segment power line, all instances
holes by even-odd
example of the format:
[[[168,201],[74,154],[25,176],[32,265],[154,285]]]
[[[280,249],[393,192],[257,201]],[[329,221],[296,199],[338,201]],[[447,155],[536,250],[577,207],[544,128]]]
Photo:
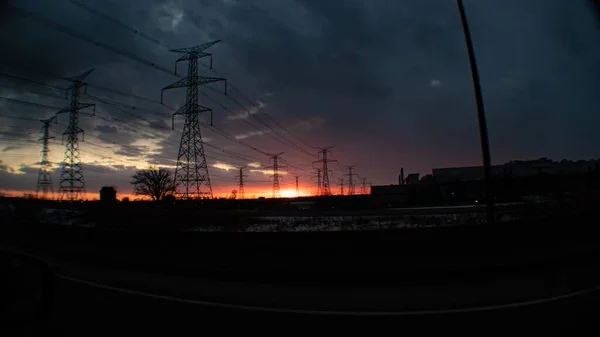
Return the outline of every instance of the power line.
[[[0,72],[0,77],[2,77],[16,81],[44,88],[63,93],[65,95],[64,99],[66,99],[68,94],[67,89],[63,89],[51,86],[38,81],[33,80],[5,73]]]
[[[259,127],[244,118],[245,123],[253,127],[263,133],[287,146],[290,146],[295,149],[313,156],[284,137],[265,123],[258,119],[260,121],[268,128],[275,131],[275,133],[285,140],[276,137],[268,132],[266,132]],[[172,110],[174,109],[163,104],[162,102],[145,97],[137,95],[122,92],[109,88],[104,87],[94,84],[86,83],[88,87],[94,87],[98,89],[113,93],[146,101],[162,105]],[[85,93],[86,97],[98,101],[120,107],[124,107],[136,110],[144,111],[160,115],[160,113],[147,109],[131,106],[125,104]],[[231,139],[239,143],[264,155],[268,155],[268,153],[248,144],[245,142],[229,135],[227,138]],[[215,103],[232,115],[235,115],[235,113],[220,103],[204,93],[200,92],[203,96]],[[216,132],[224,133],[224,131],[220,130],[213,126],[210,127]],[[234,100],[239,106],[247,110],[247,109],[238,102]],[[62,89],[53,87],[53,89],[62,90]],[[61,78],[55,75],[50,76]]]
[[[11,103],[24,105],[32,107],[40,108],[45,109],[59,110],[62,108],[47,105],[30,102],[17,99],[2,97],[0,97],[0,101],[5,101]],[[36,121],[38,120],[33,119]]]
[[[25,17],[75,38],[102,48],[150,67],[168,74],[171,75],[175,75],[173,72],[163,67],[157,65],[153,62],[144,59],[126,51],[121,50],[110,45],[96,40],[86,35],[76,31],[66,26],[60,24],[55,21],[49,19],[32,12],[14,6],[10,4],[7,4],[8,7],[19,15]]]
[[[263,111],[263,115],[267,117],[270,120],[276,125],[295,138],[310,148],[314,147],[313,145],[309,144],[299,137],[293,133],[288,129],[267,113]],[[229,82],[228,85],[243,98],[258,110],[262,107],[258,106],[238,89],[233,83]],[[218,72],[211,67],[210,70],[217,76],[222,76]],[[247,109],[245,110],[249,113]]]
[[[74,0],[68,0],[73,4],[91,13],[101,17],[111,22],[132,33],[141,37],[162,47],[166,49],[172,49],[165,45],[161,42],[147,35],[108,15],[97,10],[78,1]]]
[[[68,0],[73,4],[91,13],[101,17],[126,30],[166,49],[172,49],[160,41],[147,35],[115,18],[105,13],[99,11],[76,0]],[[288,133],[311,148],[312,146],[293,134],[285,127],[278,122],[272,117],[267,114],[265,114],[271,121]],[[228,85],[242,97],[256,108],[261,109],[246,96],[235,86],[230,83]],[[279,136],[287,140],[295,148],[311,156],[314,156],[310,153],[305,151],[281,135]],[[250,115],[250,112],[241,104],[231,97],[228,97],[233,101],[248,112]],[[222,77],[216,70],[212,69],[212,57],[211,59],[211,66],[209,67],[217,76]],[[255,116],[262,123],[269,128],[270,127]],[[276,130],[270,128],[274,131]]]
[[[269,125],[260,118],[254,114],[252,113],[245,107],[232,97],[231,96],[227,96],[230,100],[237,104],[240,108],[244,109],[248,114],[250,116],[258,121],[278,136],[290,146],[294,149],[308,155],[312,157],[316,157],[313,154],[303,149],[299,146],[280,133],[274,128]]]

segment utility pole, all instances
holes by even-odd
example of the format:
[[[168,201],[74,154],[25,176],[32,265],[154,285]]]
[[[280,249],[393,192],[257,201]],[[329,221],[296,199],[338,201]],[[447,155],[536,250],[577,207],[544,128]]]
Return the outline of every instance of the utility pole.
[[[345,176],[348,176],[348,195],[353,195],[355,194],[353,178],[355,176],[357,176],[357,174],[353,173],[353,168],[354,170],[355,165],[347,165],[345,166],[348,172],[348,173],[345,174]]]
[[[245,167],[240,167],[238,168],[239,172],[238,175],[235,176],[236,179],[239,179],[239,185],[237,193],[237,197],[238,195],[240,199],[244,199],[244,177],[247,177],[247,175],[245,175],[244,176],[243,171],[247,166],[243,166]]]
[[[459,12],[466,45],[471,72],[475,98],[479,128],[480,139],[484,170],[484,176],[486,187],[486,202],[487,224],[493,224],[494,220],[494,211],[493,188],[492,182],[491,159],[486,119],[479,75],[475,55],[468,23],[462,0],[457,0],[457,5]]]
[[[280,198],[280,185],[279,181],[280,177],[279,173],[279,169],[287,169],[287,166],[280,166],[277,161],[281,159],[280,157],[283,153],[283,152],[278,154],[270,156],[270,160],[272,160],[273,164],[266,169],[270,169],[269,168],[273,169],[273,174],[271,177],[273,178],[272,197],[273,198]]]
[[[299,187],[299,177],[301,176],[296,175],[294,176],[295,180],[296,193],[296,197],[299,197],[300,196]]]
[[[317,186],[317,192],[316,194],[317,196],[321,195],[321,169],[316,169],[316,176],[312,176],[318,180],[316,180]]]
[[[48,140],[55,138],[50,136],[50,130],[52,121],[57,117],[55,116],[50,118],[45,120],[40,120],[43,124],[42,134],[42,138],[38,139],[42,141],[42,145],[40,167],[38,175],[36,192],[36,196],[39,197],[40,190],[42,193],[42,198],[47,200],[49,192],[52,200],[54,197],[54,193],[51,172],[52,167],[51,163],[48,159],[50,150],[49,151]]]
[[[340,178],[338,178],[338,184],[340,188],[340,195],[344,195],[344,180],[343,176]]]
[[[325,196],[331,196],[331,191],[329,179],[329,172],[332,172],[328,168],[328,162],[337,162],[337,160],[328,159],[328,153],[330,156],[331,152],[330,149],[334,147],[333,145],[329,147],[321,148],[316,148],[319,150],[318,153],[321,159],[313,162],[314,163],[320,163],[322,166],[322,179],[320,191],[320,195]]]
[[[86,72],[77,76],[70,78],[65,78],[73,83],[69,89],[71,90],[71,101],[69,105],[56,113],[59,114],[68,113],[69,119],[67,128],[63,134],[63,141],[66,134],[67,140],[63,164],[61,169],[60,184],[59,190],[61,199],[73,201],[83,199],[85,192],[85,185],[83,171],[81,164],[79,148],[79,133],[82,133],[82,143],[84,140],[84,130],[79,127],[79,122],[80,110],[86,108],[92,107],[96,108],[94,104],[80,102],[81,89],[87,88],[83,80],[95,69],[91,69]]]
[[[364,176],[362,179],[361,194],[366,195],[367,193],[368,195],[366,186],[367,184],[366,179]]]
[[[221,40],[216,41],[193,47],[169,50],[183,55],[175,62],[175,76],[177,72],[177,62],[188,61],[188,76],[162,89],[161,94],[161,104],[163,100],[163,94],[165,90],[186,87],[186,103],[172,115],[172,126],[174,130],[174,116],[179,115],[184,115],[184,125],[178,153],[174,179],[176,187],[176,196],[183,199],[197,199],[203,196],[212,198],[212,190],[198,117],[199,113],[210,112],[212,126],[212,109],[198,104],[198,86],[219,81],[225,81],[225,94],[227,94],[227,84],[225,78],[205,77],[198,75],[198,59],[210,56],[210,65],[212,70],[212,54],[203,51]]]

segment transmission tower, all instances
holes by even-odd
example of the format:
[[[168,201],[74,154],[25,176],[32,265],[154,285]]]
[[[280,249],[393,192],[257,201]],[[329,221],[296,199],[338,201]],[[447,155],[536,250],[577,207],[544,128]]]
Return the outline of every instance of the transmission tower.
[[[280,166],[277,161],[281,159],[280,157],[283,153],[283,152],[278,154],[270,156],[270,160],[274,163],[270,166],[266,168],[269,169],[273,169],[273,176],[272,174],[273,181],[272,194],[272,198],[278,198],[281,196],[280,193],[280,185],[279,180],[280,178],[279,173],[279,169],[287,169],[287,166]]]
[[[366,185],[367,186],[366,178],[363,177],[362,179],[361,194],[365,195],[368,194],[367,191]]]
[[[82,141],[84,141],[83,134],[84,130],[79,127],[79,122],[80,110],[85,108],[92,107],[96,108],[94,104],[80,102],[81,90],[87,87],[83,80],[95,69],[92,69],[80,75],[70,78],[65,78],[73,83],[69,89],[71,90],[71,100],[70,105],[57,112],[57,114],[68,113],[69,119],[67,128],[63,134],[63,141],[66,134],[67,140],[63,164],[61,171],[59,192],[61,193],[60,198],[72,201],[83,199],[85,192],[85,185],[83,171],[81,164],[79,149],[79,140],[78,135],[82,132]]]
[[[301,176],[295,175],[294,177],[295,179],[296,197],[299,197],[300,196],[299,187],[299,177]]]
[[[247,175],[245,175],[244,176],[243,171],[247,166],[243,166],[245,167],[240,167],[238,168],[239,172],[238,175],[235,176],[235,178],[239,180],[239,185],[237,193],[240,199],[244,199],[244,177],[247,177]]]
[[[202,106],[198,104],[198,86],[218,81],[227,81],[223,78],[203,77],[198,75],[198,59],[205,57],[210,57],[210,64],[212,70],[212,55],[203,51],[221,40],[216,41],[193,47],[169,50],[173,52],[183,54],[175,63],[175,73],[177,73],[177,62],[188,61],[188,76],[162,89],[161,94],[161,103],[162,103],[164,90],[186,87],[186,103],[172,115],[172,126],[174,130],[174,119],[176,115],[184,115],[185,120],[177,158],[174,180],[176,187],[176,196],[185,199],[196,199],[202,196],[212,198],[212,190],[198,117],[199,113],[210,112],[212,126],[212,109]],[[226,93],[227,83],[225,82],[225,95]]]
[[[36,196],[39,197],[40,191],[42,192],[42,198],[47,200],[49,192],[52,199],[54,198],[54,193],[51,172],[52,167],[51,163],[48,159],[50,150],[49,151],[48,141],[54,137],[50,137],[50,130],[52,121],[57,117],[55,116],[45,120],[40,120],[43,124],[42,134],[42,138],[38,139],[42,141],[42,145],[40,167],[38,175],[36,192]]]
[[[338,178],[338,184],[340,188],[340,195],[344,195],[344,182],[345,184],[343,176],[340,178]]]
[[[317,191],[316,195],[321,195],[321,185],[322,187],[321,172],[323,170],[319,169],[316,169],[316,176],[312,176],[318,180],[316,180],[317,186]]]
[[[329,179],[329,173],[331,172],[328,168],[328,162],[337,162],[337,160],[330,160],[327,156],[331,154],[330,149],[334,147],[332,146],[329,147],[321,148],[320,147],[318,152],[320,159],[312,163],[320,163],[322,166],[322,178],[320,191],[319,195],[326,196],[331,196],[331,191]]]
[[[354,170],[355,165],[345,165],[347,172],[344,176],[348,176],[348,195],[354,195],[355,193],[355,187],[353,179],[354,176],[357,176],[357,174],[353,173],[353,168]]]

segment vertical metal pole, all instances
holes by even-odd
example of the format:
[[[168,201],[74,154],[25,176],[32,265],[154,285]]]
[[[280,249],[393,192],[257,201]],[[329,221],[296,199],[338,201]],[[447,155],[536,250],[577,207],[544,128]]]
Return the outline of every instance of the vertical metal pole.
[[[487,126],[479,76],[469,27],[462,0],[457,0],[457,4],[460,15],[462,27],[464,34],[469,61],[471,72],[476,104],[483,161],[484,169],[484,176],[486,188],[486,206],[487,220],[488,224],[493,224],[494,220],[494,207],[491,164],[491,159]]]

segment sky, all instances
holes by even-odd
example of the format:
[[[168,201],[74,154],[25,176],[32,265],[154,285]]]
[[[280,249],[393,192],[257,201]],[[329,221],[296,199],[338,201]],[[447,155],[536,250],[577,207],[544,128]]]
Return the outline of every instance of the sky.
[[[102,185],[114,185],[122,196],[131,193],[130,178],[134,171],[154,165],[174,169],[184,118],[176,117],[171,131],[172,110],[185,103],[185,89],[165,91],[164,106],[142,98],[160,101],[161,89],[179,79],[171,73],[178,55],[168,49],[194,46],[216,40],[223,40],[206,51],[213,54],[213,70],[208,69],[209,60],[203,58],[200,75],[228,78],[228,96],[223,95],[223,82],[201,88],[200,104],[214,109],[214,128],[209,127],[210,114],[199,115],[214,195],[225,196],[237,188],[235,167],[246,166],[246,196],[270,196],[271,186],[268,155],[283,152],[282,195],[295,196],[294,175],[299,175],[301,195],[314,192],[313,164],[318,147],[332,146],[331,180],[335,193],[345,165],[354,165],[358,178],[374,185],[396,183],[399,170],[429,174],[432,168],[482,164],[470,70],[456,4],[454,0],[349,0],[345,1],[289,0],[148,0],[128,1],[106,0],[0,0],[0,73],[0,154],[0,190],[9,195],[35,190],[40,154],[41,119],[49,118],[69,103],[64,92],[52,89],[70,86],[62,77],[70,77],[95,68],[85,81],[90,84],[80,101],[95,104],[95,116],[81,116],[80,125],[85,131],[80,147],[87,192],[94,198]],[[600,25],[586,0],[464,0],[479,68],[485,104],[493,163],[544,157],[574,160],[600,158],[600,94]],[[58,191],[59,167],[65,150],[61,138],[69,118],[63,113],[52,127],[51,160],[54,164],[54,190]],[[3,99],[14,99],[49,106],[44,108],[12,103]],[[19,81],[5,75],[28,79],[44,86]],[[179,63],[179,75],[185,75],[186,64]],[[21,15],[13,6],[35,15]]]

